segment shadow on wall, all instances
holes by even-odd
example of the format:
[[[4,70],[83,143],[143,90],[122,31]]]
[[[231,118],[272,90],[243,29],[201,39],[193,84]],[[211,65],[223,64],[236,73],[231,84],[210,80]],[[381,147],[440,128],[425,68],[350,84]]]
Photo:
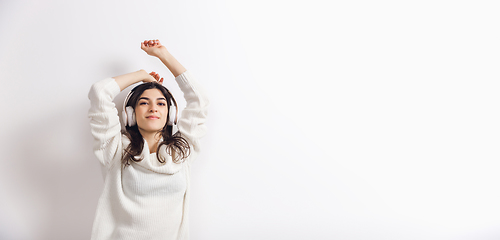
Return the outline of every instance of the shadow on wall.
[[[4,196],[0,198],[4,203],[0,207],[0,221],[3,225],[0,229],[0,239],[89,239],[96,206],[103,182],[99,164],[93,154],[92,147],[92,139],[87,112],[90,104],[81,104],[77,107],[68,107],[56,113],[50,113],[26,124],[24,128],[9,132],[4,137],[9,140],[6,145],[12,155],[6,163],[9,170],[5,176],[0,177],[5,185],[6,191],[2,189]]]

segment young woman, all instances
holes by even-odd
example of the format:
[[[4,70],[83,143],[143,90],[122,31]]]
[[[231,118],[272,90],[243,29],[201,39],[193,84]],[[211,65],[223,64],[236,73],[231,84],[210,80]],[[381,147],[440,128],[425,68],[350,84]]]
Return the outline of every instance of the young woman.
[[[206,134],[206,123],[208,100],[201,87],[193,77],[167,50],[157,39],[141,42],[141,48],[149,55],[159,58],[173,74],[186,99],[186,106],[179,117],[175,100],[168,90],[162,86],[163,79],[153,72],[149,74],[143,70],[105,79],[94,84],[89,93],[91,104],[89,115],[92,134],[95,140],[94,151],[102,166],[104,178],[104,188],[98,204],[91,237],[92,240],[143,240],[188,239],[189,176],[191,163],[199,153],[199,139]],[[112,100],[126,87],[142,81],[143,83],[133,88],[125,100],[123,117],[125,129],[122,133],[117,110]]]

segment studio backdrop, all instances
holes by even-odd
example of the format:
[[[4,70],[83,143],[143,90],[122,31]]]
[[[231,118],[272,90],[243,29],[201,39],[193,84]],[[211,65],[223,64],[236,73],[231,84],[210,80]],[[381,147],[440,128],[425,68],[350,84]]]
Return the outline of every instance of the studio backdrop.
[[[183,109],[186,104],[173,76],[163,64],[140,50],[140,42],[157,38],[197,79],[209,95],[208,133],[201,142],[201,154],[194,164],[191,173],[190,239],[260,239],[338,239],[349,240],[394,239],[477,240],[500,239],[500,171],[499,56],[499,5],[493,1],[282,1],[278,0],[220,1],[98,1],[28,0],[24,1],[0,1],[0,94],[1,100],[0,239],[19,240],[89,239],[97,203],[103,184],[100,166],[92,151],[93,142],[87,114],[90,104],[87,95],[93,82],[141,69],[158,72]],[[114,100],[118,109],[122,107],[125,91]]]

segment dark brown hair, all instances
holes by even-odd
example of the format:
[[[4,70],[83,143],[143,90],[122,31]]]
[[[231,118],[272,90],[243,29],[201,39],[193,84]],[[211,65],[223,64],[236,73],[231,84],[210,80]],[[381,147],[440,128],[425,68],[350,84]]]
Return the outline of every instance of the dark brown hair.
[[[166,124],[159,132],[163,138],[163,141],[159,143],[156,151],[157,153],[157,158],[160,163],[165,163],[164,157],[158,154],[161,146],[166,145],[168,154],[171,155],[174,163],[182,163],[190,154],[190,146],[186,139],[182,137],[180,132],[178,130],[175,134],[171,133],[174,127]],[[143,158],[137,159],[134,158],[142,153],[144,146],[144,140],[136,123],[133,127],[125,126],[125,131],[121,132],[129,138],[131,143],[124,149],[125,153],[122,158],[122,162],[124,166],[130,165],[130,160],[137,162],[143,161]],[[175,100],[166,87],[156,82],[147,82],[139,85],[132,89],[130,98],[124,106],[131,106],[135,109],[140,97],[145,90],[152,89],[158,89],[165,96],[167,103],[167,108],[168,110],[173,103],[175,106]],[[167,117],[168,120],[171,114],[176,114],[169,111]]]

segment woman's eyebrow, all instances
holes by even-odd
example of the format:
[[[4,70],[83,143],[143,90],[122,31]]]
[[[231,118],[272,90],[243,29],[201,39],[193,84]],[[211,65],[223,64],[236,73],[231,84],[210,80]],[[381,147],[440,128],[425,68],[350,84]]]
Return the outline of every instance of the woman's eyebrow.
[[[139,100],[144,99],[144,100],[148,100],[149,102],[150,99],[146,97],[140,97]],[[159,97],[161,98],[157,98],[157,100],[165,100],[165,101],[167,100],[163,97]]]

